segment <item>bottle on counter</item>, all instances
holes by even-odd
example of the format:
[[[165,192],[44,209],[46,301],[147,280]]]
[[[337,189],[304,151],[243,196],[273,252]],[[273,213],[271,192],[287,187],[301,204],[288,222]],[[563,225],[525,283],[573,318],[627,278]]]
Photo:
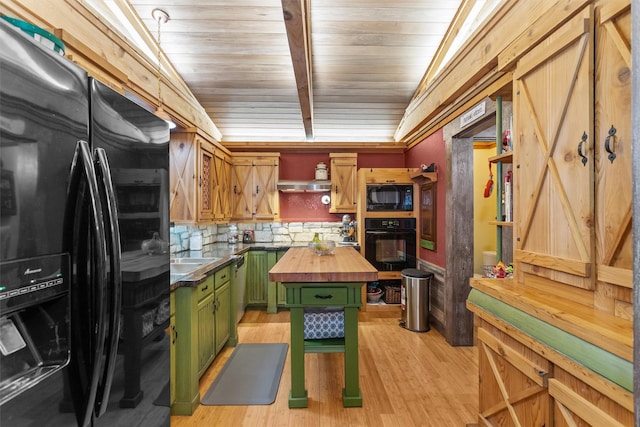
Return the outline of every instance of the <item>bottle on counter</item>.
[[[236,244],[238,241],[238,230],[237,225],[233,224],[229,226],[228,239],[228,243],[231,244]]]

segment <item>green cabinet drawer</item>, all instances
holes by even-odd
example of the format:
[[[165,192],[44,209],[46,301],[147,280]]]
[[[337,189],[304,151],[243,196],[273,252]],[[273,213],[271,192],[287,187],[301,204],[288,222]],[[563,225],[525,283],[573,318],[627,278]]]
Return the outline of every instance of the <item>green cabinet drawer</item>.
[[[215,281],[215,288],[218,289],[230,280],[230,265],[219,270],[214,273]]]
[[[198,285],[197,294],[197,298],[198,302],[200,301],[209,295],[213,293],[214,289],[214,276],[208,276],[203,282]]]
[[[348,302],[348,288],[317,287],[306,287],[301,289],[301,301],[302,305],[317,305],[321,306],[344,305]]]

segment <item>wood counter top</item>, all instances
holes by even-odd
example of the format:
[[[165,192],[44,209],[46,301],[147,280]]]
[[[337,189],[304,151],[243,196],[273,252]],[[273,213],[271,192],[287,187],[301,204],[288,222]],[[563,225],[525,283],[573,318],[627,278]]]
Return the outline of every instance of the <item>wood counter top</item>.
[[[633,361],[633,322],[616,317],[611,314],[566,299],[558,295],[551,295],[519,285],[510,279],[472,279],[470,284],[474,288],[503,302],[614,354],[628,361]]]
[[[290,248],[269,272],[269,280],[276,282],[363,282],[374,281],[378,279],[378,271],[357,251],[350,247],[336,247],[333,255],[318,255],[307,248]]]
[[[169,254],[164,254],[150,255],[141,250],[122,252],[121,268],[122,272],[122,280],[125,282],[136,282],[158,276],[164,273],[168,273],[170,269],[169,259]]]

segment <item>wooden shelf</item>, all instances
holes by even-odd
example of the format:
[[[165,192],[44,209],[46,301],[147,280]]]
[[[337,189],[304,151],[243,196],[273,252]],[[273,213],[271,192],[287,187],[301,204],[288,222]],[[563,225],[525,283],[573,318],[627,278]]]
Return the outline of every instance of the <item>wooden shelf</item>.
[[[489,158],[489,162],[494,163],[502,162],[503,163],[512,163],[513,153],[514,152],[510,151],[508,152],[493,156]]]
[[[420,184],[424,183],[426,181],[437,182],[437,172],[413,172],[409,174],[410,178]]]
[[[490,226],[491,225],[498,226],[504,226],[511,227],[513,226],[513,222],[499,221],[489,221]]]

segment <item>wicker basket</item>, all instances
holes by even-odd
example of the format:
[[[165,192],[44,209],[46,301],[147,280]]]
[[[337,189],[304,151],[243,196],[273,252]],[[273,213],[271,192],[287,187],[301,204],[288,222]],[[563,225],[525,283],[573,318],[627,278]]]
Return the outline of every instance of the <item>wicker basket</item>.
[[[401,301],[401,288],[398,286],[386,286],[385,288],[385,292],[384,297],[383,299],[385,303],[390,304],[399,304]]]

